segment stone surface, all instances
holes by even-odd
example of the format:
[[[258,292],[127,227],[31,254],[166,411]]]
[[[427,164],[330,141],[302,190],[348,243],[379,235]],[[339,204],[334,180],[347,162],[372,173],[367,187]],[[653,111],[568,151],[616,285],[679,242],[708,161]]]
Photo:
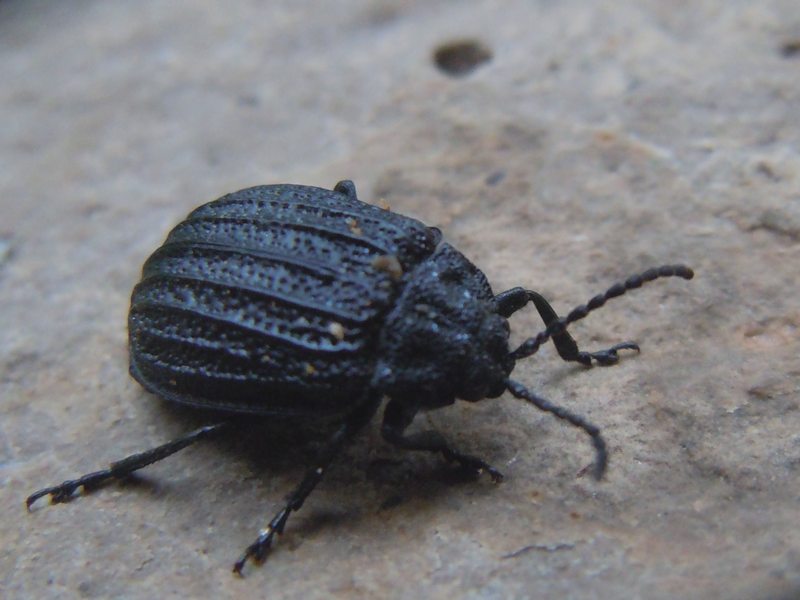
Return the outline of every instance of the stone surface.
[[[507,2],[350,2],[188,3],[6,0],[0,4],[0,358],[0,594],[3,598],[126,597],[396,597],[793,598],[800,594],[800,304],[800,5],[794,0],[739,1]],[[509,397],[449,408],[424,417],[466,451],[485,457],[505,472],[505,482],[463,481],[433,456],[408,455],[386,446],[372,427],[348,450],[290,525],[266,564],[237,580],[229,566],[301,475],[313,450],[278,432],[208,443],[147,469],[134,482],[106,487],[72,503],[25,512],[22,500],[31,492],[168,439],[194,424],[145,393],[128,377],[125,322],[129,294],[145,257],[192,207],[226,192],[259,183],[291,182],[330,186],[343,177],[355,180],[362,196],[442,227],[449,239],[486,272],[497,291],[520,284],[539,290],[564,312],[617,280],[651,265],[682,261],[697,269],[694,282],[662,281],[615,301],[572,329],[588,350],[633,338],[643,349],[614,368],[588,370],[562,363],[551,347],[518,366],[514,376],[601,426],[612,450],[608,478],[597,484],[581,474],[593,457],[585,435]],[[492,56],[455,78],[435,67],[435,50],[465,40]],[[542,325],[531,308],[513,318],[514,341],[538,332]]]

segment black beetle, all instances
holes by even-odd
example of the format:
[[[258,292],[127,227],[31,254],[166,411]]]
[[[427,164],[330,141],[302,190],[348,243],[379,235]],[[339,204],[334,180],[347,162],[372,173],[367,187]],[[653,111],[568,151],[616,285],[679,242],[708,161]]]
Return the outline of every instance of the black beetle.
[[[495,295],[483,273],[443,239],[441,232],[418,221],[359,201],[352,181],[340,181],[332,191],[301,185],[259,186],[235,192],[195,209],[144,263],[142,278],[133,291],[129,316],[130,372],[147,390],[170,401],[239,415],[333,417],[340,423],[297,488],[233,567],[239,574],[248,559],[263,560],[276,533],[282,534],[290,513],[299,509],[345,443],[369,422],[386,396],[381,435],[389,442],[406,449],[435,452],[473,472],[486,471],[497,482],[503,475],[481,459],[453,450],[437,431],[403,435],[418,411],[440,408],[460,399],[472,402],[499,396],[506,391],[588,432],[596,449],[595,476],[599,480],[608,464],[605,444],[596,426],[535,394],[509,377],[517,360],[533,355],[545,341],[552,339],[561,358],[588,366],[615,364],[620,349],[639,350],[631,341],[597,352],[582,352],[565,328],[611,299],[658,277],[693,278],[692,270],[680,264],[648,270],[615,285],[561,319],[539,293],[518,287]],[[27,498],[27,508],[47,494],[53,503],[67,501],[79,487],[87,491],[110,479],[124,477],[230,425],[225,421],[195,430],[182,438],[111,464],[109,468],[38,491]],[[510,351],[508,317],[532,301],[547,328]]]

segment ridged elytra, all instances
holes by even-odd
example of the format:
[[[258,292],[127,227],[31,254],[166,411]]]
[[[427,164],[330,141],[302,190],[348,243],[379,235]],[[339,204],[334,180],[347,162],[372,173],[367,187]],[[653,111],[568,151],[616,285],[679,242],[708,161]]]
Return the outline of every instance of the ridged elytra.
[[[607,466],[606,446],[598,428],[579,416],[552,403],[510,378],[517,361],[533,355],[550,338],[562,359],[587,366],[616,364],[619,350],[640,348],[628,341],[597,352],[582,352],[566,328],[612,299],[659,277],[693,278],[692,270],[680,264],[650,269],[618,283],[561,318],[538,292],[517,287],[495,295],[483,273],[443,239],[441,232],[414,219],[359,201],[352,181],[340,181],[332,190],[300,185],[267,185],[240,190],[197,208],[178,224],[144,264],[141,281],[133,289],[129,318],[130,372],[147,390],[167,400],[235,415],[250,414],[271,419],[289,416],[334,418],[339,424],[298,486],[233,567],[239,575],[247,561],[264,559],[276,533],[283,533],[289,515],[300,508],[343,446],[370,421],[387,396],[381,430],[385,440],[404,449],[436,452],[472,472],[485,471],[497,482],[503,475],[482,459],[453,450],[439,432],[404,433],[418,412],[450,405],[457,399],[473,402],[502,395],[505,391],[583,430],[591,437],[596,453],[594,476],[600,480]],[[90,490],[111,479],[118,479],[236,424],[223,420],[200,428],[159,447],[124,458],[105,469],[37,491],[26,499],[28,510],[37,499],[49,495],[53,504],[69,500],[79,488]],[[509,317],[532,302],[547,327],[513,350],[509,349]]]

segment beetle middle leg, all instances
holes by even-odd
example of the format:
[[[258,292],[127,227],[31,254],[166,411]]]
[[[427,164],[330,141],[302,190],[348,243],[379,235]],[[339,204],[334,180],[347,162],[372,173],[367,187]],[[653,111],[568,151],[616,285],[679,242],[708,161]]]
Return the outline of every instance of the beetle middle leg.
[[[501,481],[503,477],[502,473],[478,457],[458,452],[452,449],[446,440],[439,432],[432,430],[424,431],[409,435],[404,435],[404,430],[411,424],[416,412],[408,410],[399,402],[392,400],[386,405],[381,430],[382,435],[386,441],[403,449],[420,451],[437,452],[441,453],[448,462],[456,462],[465,469],[478,473],[485,470],[495,482]]]
[[[321,480],[326,470],[348,441],[370,421],[381,402],[382,398],[378,393],[373,395],[349,414],[342,425],[337,429],[320,450],[311,468],[309,468],[301,482],[290,495],[286,503],[275,515],[254,541],[234,564],[233,571],[240,575],[249,558],[257,562],[263,561],[272,544],[275,534],[282,534],[290,514],[300,509],[307,498]]]
[[[592,360],[603,366],[613,365],[619,361],[618,351],[623,349],[640,350],[638,345],[632,342],[625,342],[617,344],[607,349],[593,352],[581,351],[571,334],[565,330],[552,336],[552,339],[560,357],[565,361],[573,361],[588,366],[592,366]],[[537,292],[516,287],[496,295],[495,299],[498,304],[498,313],[502,316],[507,318],[528,304],[533,303],[540,315],[546,326],[550,326],[558,321],[560,317],[545,298]]]

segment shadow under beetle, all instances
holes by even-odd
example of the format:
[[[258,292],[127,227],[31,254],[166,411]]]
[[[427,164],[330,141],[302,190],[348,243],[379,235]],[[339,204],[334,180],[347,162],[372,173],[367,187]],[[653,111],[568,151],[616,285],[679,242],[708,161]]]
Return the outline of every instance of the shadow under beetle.
[[[693,278],[692,270],[682,265],[661,266],[631,277],[560,318],[541,294],[518,287],[495,295],[483,273],[443,239],[441,232],[418,221],[359,201],[352,181],[340,181],[332,191],[301,185],[269,185],[240,190],[197,208],[170,232],[165,242],[145,261],[141,280],[133,289],[129,318],[130,372],[147,390],[170,401],[239,415],[333,417],[340,423],[288,500],[232,567],[239,575],[248,560],[263,561],[276,533],[282,534],[290,513],[299,509],[343,446],[370,421],[386,396],[381,432],[386,441],[406,449],[441,453],[446,460],[500,481],[501,473],[479,458],[453,450],[438,431],[404,434],[417,412],[451,405],[457,398],[472,402],[509,393],[584,430],[591,437],[596,453],[594,476],[600,480],[607,466],[607,449],[597,426],[539,396],[509,377],[517,361],[532,355],[550,338],[562,359],[590,366],[615,364],[621,349],[639,350],[635,343],[625,342],[597,352],[582,352],[565,328],[610,300],[659,277]],[[174,441],[112,463],[109,468],[35,492],[26,499],[28,510],[38,498],[49,495],[53,504],[70,499],[80,487],[87,491],[110,479],[123,477],[233,425],[225,421],[202,427]],[[533,302],[547,328],[510,351],[508,317]]]

